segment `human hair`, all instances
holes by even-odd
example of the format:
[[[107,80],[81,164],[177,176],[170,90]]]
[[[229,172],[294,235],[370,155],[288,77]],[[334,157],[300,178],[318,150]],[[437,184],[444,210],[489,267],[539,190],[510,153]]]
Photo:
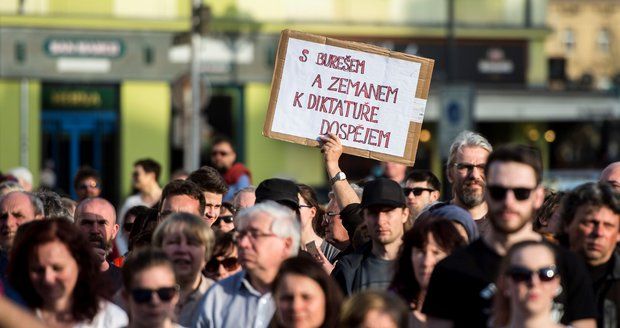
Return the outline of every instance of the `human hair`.
[[[232,203],[228,202],[222,202],[221,206],[223,209],[227,209],[231,214],[232,215],[234,216],[236,212],[236,208],[234,207]]]
[[[40,308],[44,303],[43,298],[38,294],[29,277],[30,263],[39,247],[47,243],[57,241],[63,244],[77,263],[79,270],[76,284],[71,294],[73,300],[70,311],[74,321],[92,321],[99,309],[99,302],[104,296],[105,289],[101,289],[99,266],[96,256],[86,236],[72,223],[64,218],[49,218],[44,220],[37,220],[29,222],[20,226],[16,235],[10,258],[8,270],[8,279],[12,287],[20,294],[31,309]]]
[[[190,173],[187,179],[197,184],[202,192],[210,192],[223,195],[227,193],[228,189],[228,186],[222,176],[215,168],[208,166],[204,166]]]
[[[543,203],[540,209],[538,209],[535,215],[533,223],[533,229],[539,233],[542,228],[547,226],[550,218],[560,207],[562,200],[566,193],[562,191],[555,191],[549,188],[545,188],[545,195]]]
[[[50,190],[44,190],[33,193],[42,201],[44,210],[46,217],[63,217],[72,221],[73,215],[72,216],[66,208],[65,208],[61,198],[58,194]]]
[[[208,262],[211,257],[214,248],[215,238],[213,231],[203,220],[195,215],[188,213],[179,212],[171,214],[169,217],[158,225],[152,237],[152,244],[156,247],[163,247],[164,236],[174,233],[180,232],[188,238],[192,238],[198,240],[205,248],[205,261]]]
[[[157,267],[161,266],[166,267],[173,273],[175,272],[171,261],[161,249],[145,247],[132,252],[129,254],[124,262],[122,269],[122,275],[124,287],[128,291],[133,288],[133,278],[141,272],[153,267]]]
[[[145,215],[145,214],[149,209],[153,210],[152,209],[146,206],[142,205],[138,205],[130,208],[126,211],[123,218],[123,222],[127,222],[127,218],[131,216],[134,216],[134,223],[136,218],[141,215]]]
[[[493,148],[489,141],[483,136],[481,134],[466,130],[457,135],[450,146],[449,155],[447,163],[448,168],[452,167],[455,163],[456,159],[456,154],[464,148],[469,147],[478,147],[482,148],[490,153],[493,151]]]
[[[509,324],[512,313],[509,297],[505,295],[504,291],[506,289],[505,276],[510,268],[513,257],[525,248],[538,246],[546,248],[552,255],[554,259],[554,264],[558,264],[558,256],[554,249],[547,243],[542,241],[529,240],[515,243],[508,251],[506,255],[501,261],[498,279],[496,283],[497,289],[494,296],[493,305],[492,327],[503,327]]]
[[[276,301],[283,279],[288,275],[293,275],[302,276],[311,279],[319,285],[325,297],[325,319],[320,327],[327,328],[338,327],[339,315],[341,305],[343,301],[343,296],[340,288],[324,269],[315,261],[312,258],[299,256],[295,256],[284,261],[281,265],[278,273],[273,283],[273,294]],[[276,321],[278,318],[278,312],[276,309]]]
[[[425,248],[429,241],[429,235],[431,235],[441,250],[448,254],[452,253],[456,249],[467,245],[467,242],[458,231],[451,221],[441,218],[437,218],[431,215],[416,220],[412,229],[408,230],[404,235],[397,262],[394,276],[389,289],[394,291],[409,303],[413,303],[417,305],[419,295],[421,291],[421,287],[415,277],[412,261],[412,254],[414,248],[421,250]]]
[[[151,208],[147,208],[141,212],[137,213],[131,230],[128,239],[128,249],[131,251],[138,248],[142,246],[151,245],[152,236],[158,223],[158,210]]]
[[[315,208],[316,211],[314,216],[312,219],[312,226],[316,233],[318,227],[322,224],[323,216],[325,212],[323,208],[320,205],[316,193],[313,188],[305,184],[298,184],[299,192],[300,196],[304,199],[307,204]]]
[[[425,182],[433,189],[437,191],[441,191],[441,185],[439,179],[429,170],[414,169],[407,175],[406,181],[419,182]]]
[[[241,210],[237,217],[239,224],[238,231],[243,231],[250,221],[252,221],[259,214],[264,214],[270,217],[272,220],[270,227],[272,233],[282,238],[290,238],[292,242],[290,256],[294,256],[297,255],[300,244],[300,225],[295,213],[286,207],[273,201],[265,201],[251,207]]]
[[[90,167],[86,166],[84,166],[79,169],[75,175],[74,179],[73,180],[73,185],[76,190],[79,188],[79,184],[83,181],[89,178],[95,179],[94,180],[98,183],[96,184],[100,184],[101,182],[100,176],[98,172]]]
[[[161,212],[164,201],[168,197],[180,195],[185,195],[197,200],[198,200],[199,204],[199,213],[204,213],[206,205],[206,201],[198,185],[190,180],[173,180],[166,185],[163,190],[161,198],[158,205],[158,212]]]
[[[408,306],[396,295],[386,291],[374,290],[367,290],[356,294],[345,301],[341,309],[339,327],[348,328],[353,328],[360,327],[364,321],[366,314],[372,310],[379,311],[390,316],[398,328],[409,328],[409,318],[410,312]]]
[[[254,194],[256,190],[256,187],[252,185],[247,187],[246,187],[235,192],[233,198],[232,203],[235,208],[235,210],[239,210],[239,204],[240,200],[239,199],[241,194],[244,193],[252,193]]]
[[[154,160],[150,158],[143,158],[145,159],[136,160],[138,161],[134,162],[134,167],[139,166],[147,173],[154,173],[155,177],[155,180],[158,181],[160,176],[161,169],[161,165],[157,162]]]
[[[568,227],[572,222],[579,207],[586,205],[593,207],[608,207],[615,215],[620,215],[620,195],[614,191],[613,187],[606,182],[590,182],[581,185],[569,192],[563,199],[561,209],[561,216],[564,227]]]
[[[237,246],[236,243],[236,239],[234,233],[230,232],[224,232],[219,230],[215,232],[215,240],[214,244],[213,253],[211,257],[214,258],[221,256],[225,256],[231,253],[233,249]]]
[[[231,139],[230,138],[225,136],[219,135],[220,136],[216,136],[212,139],[211,148],[215,147],[215,146],[220,144],[225,143],[229,144],[231,148],[235,151],[234,149],[234,145]]]
[[[4,195],[2,194],[7,194],[14,191],[19,191],[23,192],[24,191],[23,187],[19,184],[19,182],[11,180],[7,180],[0,183],[0,196]]]
[[[491,166],[494,162],[514,162],[524,164],[529,166],[534,170],[536,181],[536,185],[540,184],[542,180],[542,161],[540,152],[538,148],[532,146],[519,144],[507,144],[499,147],[491,153],[487,159],[485,170],[488,173]]]
[[[77,206],[77,202],[67,197],[61,197],[61,201],[63,206],[69,214],[70,216],[71,221],[74,221],[74,217],[76,208]]]
[[[33,193],[24,191],[11,191],[0,198],[0,204],[6,198],[10,195],[16,193],[20,193],[28,197],[30,203],[34,211],[34,215],[37,216],[42,215],[40,216],[45,216],[45,209],[42,200]]]

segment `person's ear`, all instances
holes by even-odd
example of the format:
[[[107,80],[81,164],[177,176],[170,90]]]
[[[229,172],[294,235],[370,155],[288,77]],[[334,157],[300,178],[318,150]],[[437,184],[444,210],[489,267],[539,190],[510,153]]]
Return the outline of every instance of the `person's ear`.
[[[534,191],[534,208],[537,210],[541,207],[544,201],[544,189],[540,184]]]
[[[409,209],[410,208],[406,207],[402,209],[402,216],[401,220],[404,225],[408,220],[409,214]]]
[[[293,242],[291,237],[289,237],[283,239],[284,243],[283,252],[283,258],[289,258],[291,255],[292,248]]]
[[[120,227],[118,224],[114,224],[113,227],[112,239],[114,239],[116,236],[120,228]]]
[[[431,192],[431,197],[430,197],[432,201],[436,201],[438,200],[440,196],[440,192],[438,191],[435,191]]]

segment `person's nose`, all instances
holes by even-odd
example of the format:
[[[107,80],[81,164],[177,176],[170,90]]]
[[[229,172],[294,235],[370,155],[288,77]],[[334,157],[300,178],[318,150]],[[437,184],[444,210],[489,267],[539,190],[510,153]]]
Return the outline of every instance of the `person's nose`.
[[[48,267],[49,268],[45,268],[44,276],[44,280],[45,284],[50,285],[54,284],[56,278],[53,269]]]
[[[603,228],[601,224],[595,223],[593,228],[592,231],[591,236],[596,238],[602,236],[604,233]]]

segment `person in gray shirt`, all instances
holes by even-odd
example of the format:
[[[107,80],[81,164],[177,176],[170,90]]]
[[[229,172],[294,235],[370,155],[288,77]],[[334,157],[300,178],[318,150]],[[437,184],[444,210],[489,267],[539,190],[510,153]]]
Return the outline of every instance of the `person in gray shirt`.
[[[332,272],[332,276],[339,284],[347,296],[359,291],[367,289],[387,289],[393,277],[395,264],[402,241],[402,237],[404,233],[404,225],[408,219],[409,212],[403,191],[398,183],[389,179],[379,178],[366,184],[362,197],[361,207],[363,208],[363,215],[371,241],[357,252],[345,256],[340,259]]]
[[[237,241],[238,245],[239,261],[245,270],[218,282],[209,289],[199,304],[195,319],[192,327],[250,327],[259,328],[268,326],[275,311],[275,307],[270,290],[281,263],[288,258],[297,255],[300,244],[300,228],[294,212],[287,208],[272,201],[268,201],[240,211],[237,218],[239,223]]]

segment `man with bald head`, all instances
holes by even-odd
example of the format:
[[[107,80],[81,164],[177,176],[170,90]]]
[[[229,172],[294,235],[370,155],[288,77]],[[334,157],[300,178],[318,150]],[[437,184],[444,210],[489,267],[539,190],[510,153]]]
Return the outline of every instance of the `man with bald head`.
[[[608,165],[602,172],[599,181],[609,183],[613,187],[616,192],[620,192],[620,162],[615,162]]]
[[[100,262],[100,269],[104,277],[108,291],[112,295],[122,287],[122,276],[119,268],[107,261],[107,255],[111,252],[114,240],[119,230],[119,226],[116,222],[116,211],[113,205],[105,199],[96,197],[83,200],[76,209],[75,214],[75,223],[86,235],[91,243],[96,254]]]

